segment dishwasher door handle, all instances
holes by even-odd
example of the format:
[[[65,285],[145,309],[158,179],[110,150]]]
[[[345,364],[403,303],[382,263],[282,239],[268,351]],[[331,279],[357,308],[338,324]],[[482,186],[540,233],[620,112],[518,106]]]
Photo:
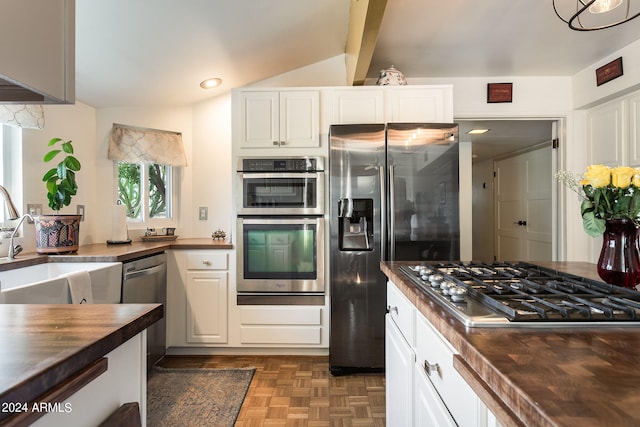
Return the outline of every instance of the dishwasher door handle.
[[[140,270],[136,270],[129,272],[127,272],[124,276],[124,280],[126,280],[138,277],[150,275],[154,274],[161,271],[167,267],[163,264],[161,264],[152,267]]]

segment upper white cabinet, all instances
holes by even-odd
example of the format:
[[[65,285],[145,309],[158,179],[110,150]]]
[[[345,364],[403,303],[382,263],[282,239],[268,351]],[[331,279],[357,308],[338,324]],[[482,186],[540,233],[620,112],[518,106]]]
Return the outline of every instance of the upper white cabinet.
[[[238,121],[239,131],[238,141],[240,148],[319,147],[319,114],[320,94],[319,90],[294,90],[270,91],[248,90],[239,92],[238,99],[240,116]]]
[[[0,0],[0,37],[3,41],[0,45],[0,103],[16,102],[23,103],[73,103],[75,99],[75,0],[49,0],[45,1],[27,0],[18,1]]]
[[[406,86],[392,87],[388,88],[387,99],[388,109],[386,115],[386,122],[411,122],[416,123],[425,122],[448,123],[453,121],[452,87],[448,85],[438,85],[440,86],[417,87]]]
[[[384,91],[379,88],[341,88],[332,90],[332,124],[382,123],[385,121],[384,108]]]
[[[626,165],[636,167],[640,166],[640,91],[639,91],[595,107],[589,110],[587,114],[587,136],[588,158],[589,164],[603,164],[612,167]]]
[[[452,85],[435,85],[433,86],[366,86],[343,88],[335,88],[331,90],[332,108],[331,112],[332,124],[403,122],[423,123],[427,122],[444,123],[453,122]]]
[[[628,160],[628,152],[625,135],[625,129],[627,121],[626,114],[627,103],[623,100],[616,100],[591,109],[587,115],[587,129],[588,161],[591,164],[601,164],[613,167],[625,164]]]

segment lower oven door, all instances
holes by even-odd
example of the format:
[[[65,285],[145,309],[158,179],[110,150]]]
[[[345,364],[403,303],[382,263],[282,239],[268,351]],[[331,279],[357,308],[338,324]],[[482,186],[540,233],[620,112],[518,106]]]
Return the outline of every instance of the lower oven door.
[[[324,291],[324,272],[323,217],[305,218],[287,218],[279,217],[253,218],[237,218],[237,240],[238,244],[237,257],[237,294],[311,294],[322,295]]]

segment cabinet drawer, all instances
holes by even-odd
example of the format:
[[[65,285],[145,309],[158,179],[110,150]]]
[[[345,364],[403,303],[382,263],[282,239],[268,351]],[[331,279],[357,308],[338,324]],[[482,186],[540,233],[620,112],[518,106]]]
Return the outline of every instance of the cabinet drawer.
[[[459,426],[478,426],[479,401],[475,393],[455,369],[453,365],[453,356],[458,353],[450,344],[421,314],[416,315],[416,367],[423,372],[442,398],[446,406]]]
[[[285,306],[271,307],[249,306],[249,307],[240,307],[241,325],[321,325],[321,307],[293,307]]]
[[[319,345],[321,341],[321,330],[320,326],[240,326],[240,340],[242,344],[292,344]]]
[[[415,336],[414,332],[415,326],[415,308],[411,303],[392,282],[388,282],[387,287],[387,305],[391,319],[394,321],[409,344],[413,347],[415,346]]]
[[[192,270],[228,270],[228,253],[196,252],[187,254],[187,269]]]

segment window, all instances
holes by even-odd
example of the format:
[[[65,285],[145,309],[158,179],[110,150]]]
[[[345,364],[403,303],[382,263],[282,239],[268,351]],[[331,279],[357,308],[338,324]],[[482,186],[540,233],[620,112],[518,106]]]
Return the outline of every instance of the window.
[[[13,159],[12,150],[12,141],[19,140],[20,129],[12,126],[0,124],[0,185],[4,186],[8,191],[16,205],[19,206],[17,201],[21,200],[20,194],[17,194],[17,190],[13,188],[12,177],[13,166],[12,163]],[[4,224],[8,219],[4,200],[0,200],[0,224]],[[16,151],[19,153],[20,149]]]
[[[173,168],[169,165],[117,162],[118,174],[118,200],[126,206],[127,216],[130,221],[146,223],[152,226],[163,222],[172,221],[174,217],[172,209],[175,196],[174,185]]]

